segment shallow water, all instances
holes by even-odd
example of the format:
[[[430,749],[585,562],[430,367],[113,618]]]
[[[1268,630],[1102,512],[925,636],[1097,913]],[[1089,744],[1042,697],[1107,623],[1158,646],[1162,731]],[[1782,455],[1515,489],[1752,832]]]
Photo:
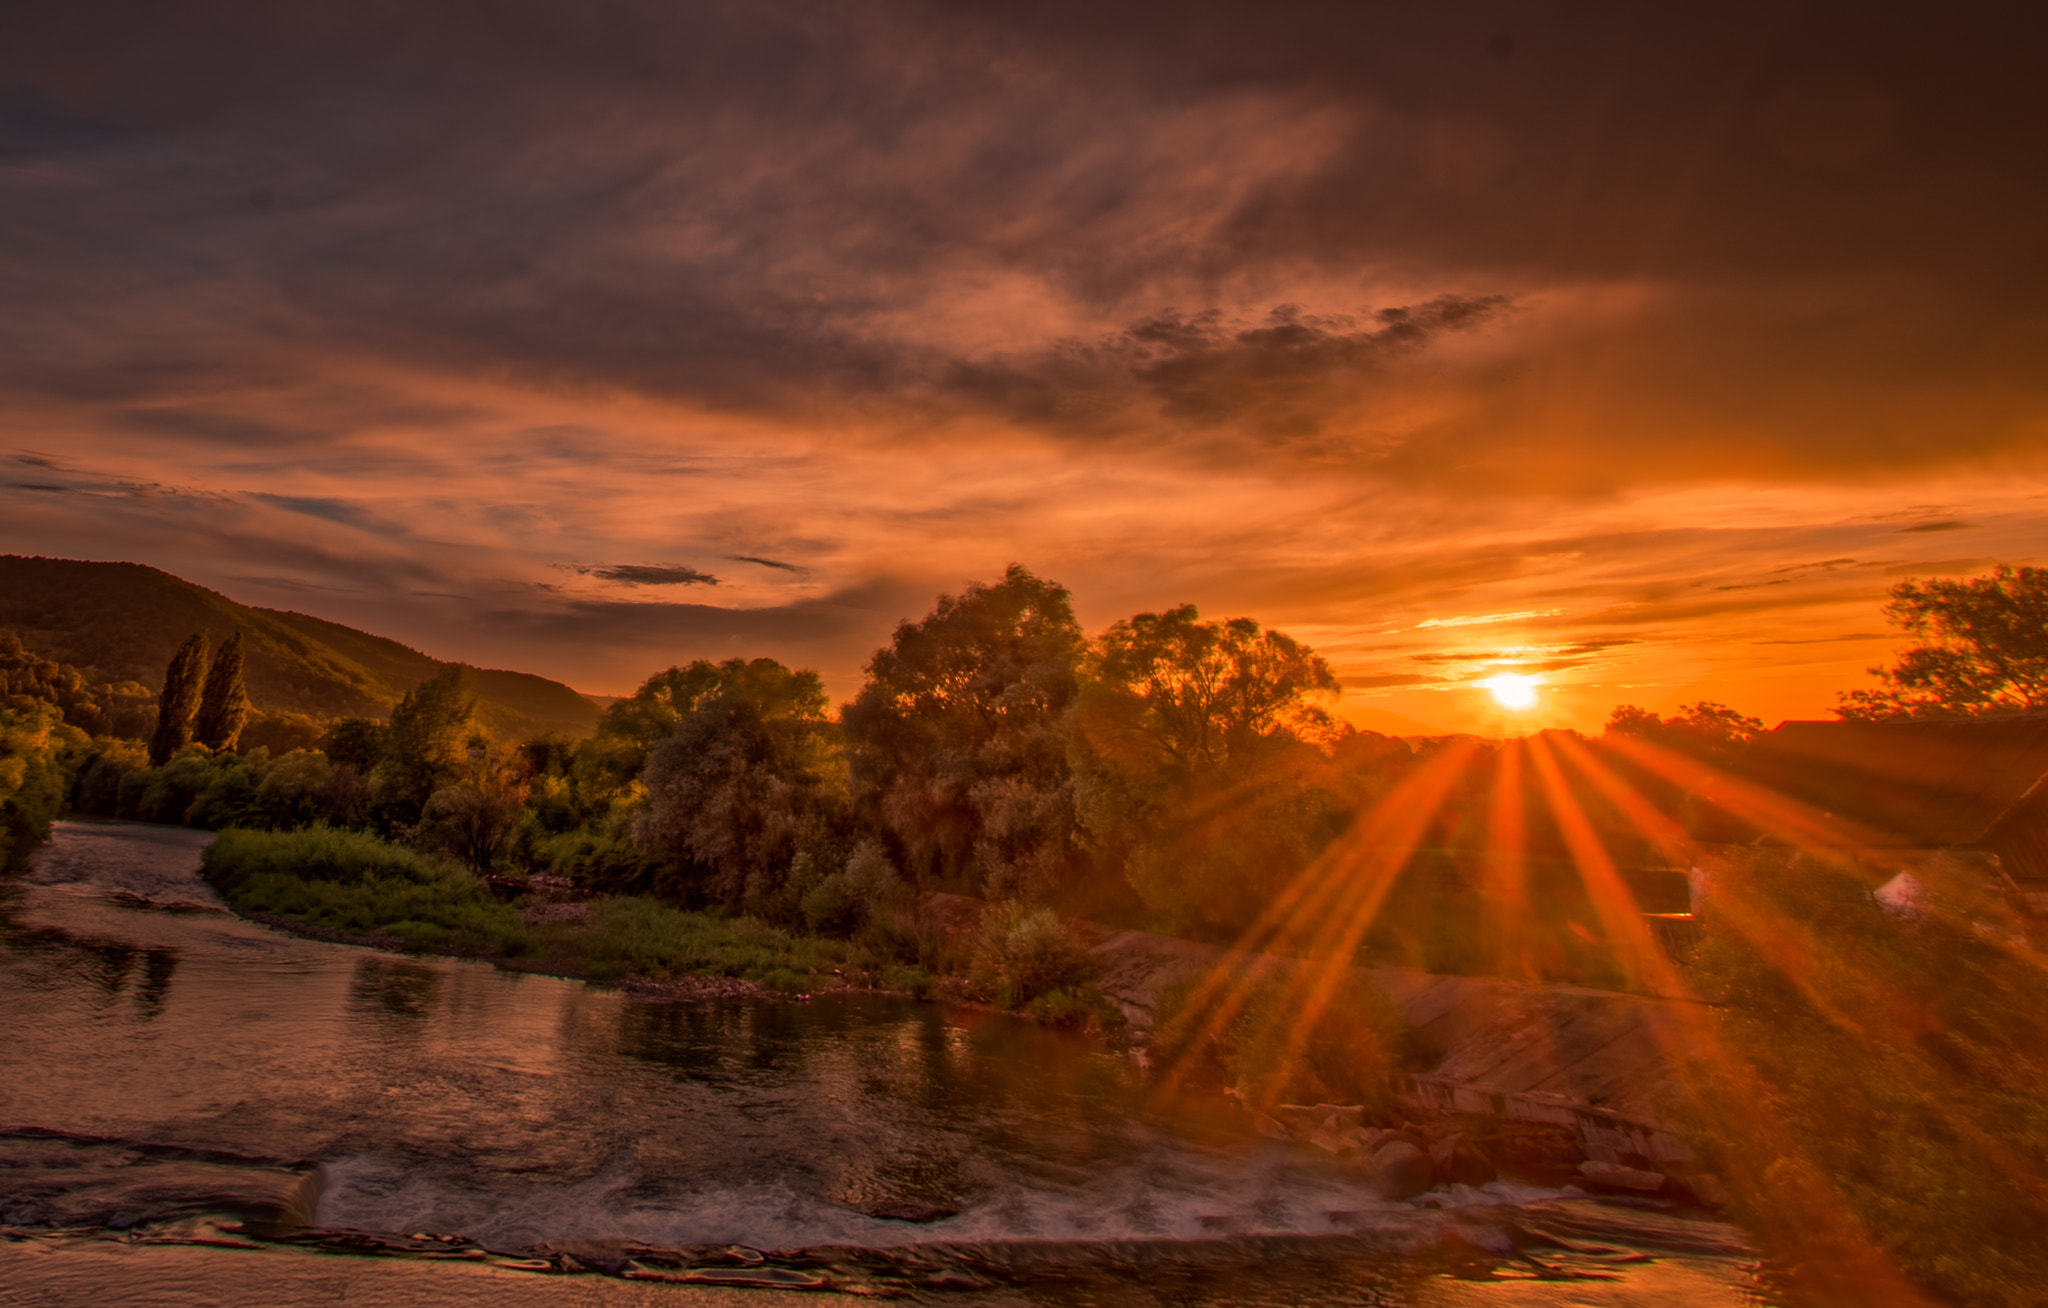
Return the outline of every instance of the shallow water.
[[[203,835],[159,827],[63,823],[27,877],[0,885],[0,1010],[14,1015],[0,1057],[0,1281],[31,1301],[262,1302],[467,1302],[470,1297],[633,1303],[739,1281],[929,1294],[970,1288],[1042,1303],[1757,1303],[1739,1233],[1696,1217],[1505,1184],[1386,1204],[1328,1159],[1252,1135],[1232,1108],[1210,1097],[1163,1098],[1113,1049],[1010,1019],[877,996],[824,995],[811,1002],[661,1000],[452,960],[419,960],[296,939],[226,915],[195,874]]]

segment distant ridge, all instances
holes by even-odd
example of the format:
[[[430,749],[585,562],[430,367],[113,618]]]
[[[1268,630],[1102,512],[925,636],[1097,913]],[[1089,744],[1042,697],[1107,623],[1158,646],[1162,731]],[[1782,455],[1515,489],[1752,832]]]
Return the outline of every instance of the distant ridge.
[[[79,667],[93,681],[135,681],[156,691],[173,651],[193,631],[205,630],[216,649],[233,631],[245,634],[245,679],[252,702],[259,711],[303,713],[313,717],[384,716],[406,692],[435,675],[445,664],[399,642],[305,614],[246,606],[206,588],[146,565],[0,555],[0,627],[10,628],[37,654]],[[551,731],[579,738],[594,734],[598,707],[566,685],[530,673],[480,669],[478,717],[500,739],[515,739]]]

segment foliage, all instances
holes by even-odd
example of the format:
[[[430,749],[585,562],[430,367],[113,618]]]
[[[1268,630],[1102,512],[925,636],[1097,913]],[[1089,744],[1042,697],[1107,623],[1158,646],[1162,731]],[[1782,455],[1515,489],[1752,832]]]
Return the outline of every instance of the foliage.
[[[141,736],[154,718],[153,697],[137,683],[91,685],[85,674],[73,666],[41,657],[27,648],[13,632],[0,630],[0,706],[20,710],[38,702],[56,705],[66,723],[94,735]]]
[[[845,938],[854,935],[878,913],[901,904],[909,892],[883,849],[871,840],[856,848],[843,870],[825,877],[802,893],[799,902],[805,924],[815,933]]]
[[[1362,974],[1347,969],[1312,1019],[1303,1017],[1319,977],[1307,967],[1277,976],[1235,978],[1218,985],[1215,978],[1191,974],[1167,983],[1154,1002],[1155,1035],[1147,1051],[1159,1063],[1182,1071],[1218,1075],[1228,1082],[1246,1103],[1262,1108],[1288,1102],[1361,1104],[1380,1118],[1391,1114],[1397,1075],[1429,1062],[1429,1052],[1385,995]]]
[[[1311,697],[1334,695],[1340,687],[1326,662],[1300,643],[1249,618],[1202,622],[1195,606],[1189,603],[1160,614],[1142,613],[1113,625],[1099,640],[1090,667],[1087,725],[1092,728],[1104,756],[1153,753],[1149,763],[1195,773],[1244,762],[1282,741],[1329,739],[1336,731],[1329,712],[1309,702]]]
[[[1021,1006],[1057,990],[1083,987],[1094,980],[1099,968],[1066,924],[1050,909],[1012,901],[992,907],[984,918],[973,955],[973,976],[977,987],[1006,1007]]]
[[[243,682],[243,634],[239,631],[231,635],[218,652],[206,676],[193,723],[193,737],[214,751],[230,751],[234,749],[250,717],[251,707]]]
[[[317,929],[353,936],[394,938],[409,948],[472,954],[516,956],[528,948],[529,934],[517,911],[494,900],[472,877],[435,859],[364,833],[316,827],[287,833],[228,830],[209,845],[202,859],[203,876],[233,905],[246,911],[278,915]]]
[[[317,746],[337,765],[351,767],[360,774],[368,775],[384,757],[388,748],[389,730],[384,724],[370,719],[350,717],[331,722]]]
[[[207,638],[205,632],[195,632],[181,645],[168,664],[159,696],[157,720],[148,749],[152,765],[162,766],[193,739],[192,720],[201,696],[207,649]]]
[[[960,596],[942,596],[924,620],[899,624],[889,644],[869,661],[867,682],[843,712],[852,784],[865,820],[894,839],[916,884],[925,889],[952,888],[1003,895],[1050,893],[1067,882],[1075,868],[1074,820],[1062,716],[1074,699],[1084,643],[1066,590],[1013,563],[996,585],[971,584]]]
[[[749,886],[791,867],[800,848],[825,842],[838,799],[836,733],[826,715],[827,698],[816,672],[791,670],[772,659],[721,664],[721,681],[683,716],[671,737],[650,754],[644,777],[648,803],[634,824],[635,837],[669,864],[663,891],[685,903],[738,907]]]
[[[471,777],[436,791],[425,806],[420,823],[421,833],[478,875],[489,873],[509,846],[526,798],[526,787],[511,775],[509,769],[486,762],[473,770]]]
[[[832,941],[798,937],[759,922],[686,912],[656,900],[621,896],[594,903],[586,923],[528,926],[516,907],[495,901],[474,878],[445,862],[364,833],[317,828],[282,834],[229,830],[205,851],[205,878],[237,909],[282,917],[309,928],[362,938],[394,940],[407,948],[484,956],[515,967],[538,967],[607,982],[630,976],[661,978],[703,973],[744,978],[789,990],[811,989],[851,959],[845,946]]]
[[[1988,1305],[2035,1304],[2048,1269],[2048,1248],[2038,1236],[2048,1213],[2048,1106],[2038,1091],[2048,1076],[2048,977],[1982,870],[1953,857],[1913,869],[1925,892],[1920,915],[1902,919],[1880,909],[1869,892],[1881,872],[1758,847],[1716,869],[1696,967],[1701,983],[1726,1001],[1713,1012],[1718,1042],[1694,1067],[1704,1145],[1736,1194],[1738,1215],[1788,1262],[1852,1273],[1874,1263],[1871,1247],[1946,1300]]]
[[[1841,694],[1836,713],[1848,719],[1943,718],[2048,708],[2048,568],[1998,566],[1991,574],[1964,580],[1906,580],[1893,587],[1884,613],[1894,625],[1926,642],[1903,651],[1893,666],[1870,668],[1882,688]]]
[[[57,706],[34,701],[23,708],[0,707],[0,870],[19,867],[48,834],[50,824],[61,809],[87,742],[83,732],[64,724]]]
[[[417,820],[431,796],[445,785],[454,784],[472,748],[481,753],[489,743],[475,732],[472,724],[476,705],[474,669],[451,663],[426,682],[408,692],[393,711],[385,737],[382,756],[373,773],[378,801],[391,824],[409,824]]]

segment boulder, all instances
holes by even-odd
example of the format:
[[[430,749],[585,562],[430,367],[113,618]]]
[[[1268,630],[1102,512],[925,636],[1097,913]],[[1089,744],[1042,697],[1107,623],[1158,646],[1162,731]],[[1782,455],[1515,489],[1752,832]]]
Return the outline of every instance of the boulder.
[[[1259,1134],[1275,1140],[1292,1140],[1293,1136],[1287,1125],[1268,1114],[1261,1112],[1254,1114],[1253,1123]]]
[[[1482,1185],[1497,1179],[1497,1171],[1487,1157],[1460,1132],[1446,1136],[1434,1143],[1429,1152],[1435,1181],[1445,1184]]]
[[[1656,1193],[1665,1187],[1666,1179],[1662,1173],[1630,1167],[1616,1163],[1588,1160],[1580,1164],[1578,1170],[1583,1180],[1597,1190],[1637,1193]]]
[[[1404,1200],[1422,1194],[1430,1188],[1434,1179],[1432,1163],[1428,1154],[1405,1140],[1394,1140],[1383,1145],[1372,1155],[1368,1167],[1369,1180],[1381,1197],[1393,1200]]]

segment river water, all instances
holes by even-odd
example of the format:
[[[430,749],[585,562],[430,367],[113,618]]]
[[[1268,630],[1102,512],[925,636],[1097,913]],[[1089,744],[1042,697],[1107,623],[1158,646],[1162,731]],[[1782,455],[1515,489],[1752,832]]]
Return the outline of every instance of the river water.
[[[1319,1154],[1258,1138],[1230,1106],[1209,1096],[1164,1097],[1111,1048],[1016,1020],[875,995],[821,995],[812,1001],[654,999],[576,982],[301,940],[228,915],[196,875],[204,834],[140,825],[61,823],[27,875],[0,884],[0,1303],[679,1303],[706,1296],[759,1305],[812,1288],[997,1304],[1761,1304],[1740,1233],[1695,1215],[1504,1183],[1389,1204]]]

